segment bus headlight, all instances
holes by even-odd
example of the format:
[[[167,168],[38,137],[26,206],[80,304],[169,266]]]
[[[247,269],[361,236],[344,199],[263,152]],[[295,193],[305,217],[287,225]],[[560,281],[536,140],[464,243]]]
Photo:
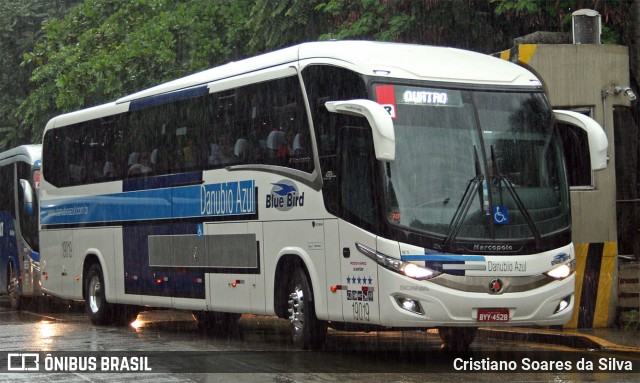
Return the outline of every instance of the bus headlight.
[[[402,270],[406,275],[412,278],[421,280],[422,279],[428,279],[434,277],[435,271],[417,265],[412,263],[406,263],[402,269]]]
[[[440,273],[422,266],[417,265],[413,263],[405,262],[396,258],[391,257],[376,251],[366,246],[356,242],[356,246],[359,251],[382,266],[390,270],[418,280],[423,280],[430,279],[439,275]]]
[[[559,265],[545,274],[555,279],[561,280],[566,278],[575,272],[575,259],[565,264]]]

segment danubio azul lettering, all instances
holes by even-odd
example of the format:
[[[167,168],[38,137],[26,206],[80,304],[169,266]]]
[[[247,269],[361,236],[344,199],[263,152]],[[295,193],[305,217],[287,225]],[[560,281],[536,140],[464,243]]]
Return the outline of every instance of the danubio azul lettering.
[[[200,188],[200,214],[210,216],[254,214],[255,210],[254,181],[244,181],[202,185]]]
[[[526,262],[522,261],[513,261],[509,262],[509,261],[496,262],[488,261],[487,268],[489,271],[502,272],[526,272],[527,266]]]

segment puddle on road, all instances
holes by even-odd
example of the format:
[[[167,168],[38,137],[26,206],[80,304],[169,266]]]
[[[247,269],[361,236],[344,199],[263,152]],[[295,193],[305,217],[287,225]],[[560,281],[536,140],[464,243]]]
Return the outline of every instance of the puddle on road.
[[[84,305],[48,298],[41,298],[30,300],[21,310],[16,311],[11,308],[8,297],[2,296],[0,299],[0,325],[20,323],[30,323],[39,322],[43,320],[54,321],[74,321],[82,319],[86,320],[84,313]]]

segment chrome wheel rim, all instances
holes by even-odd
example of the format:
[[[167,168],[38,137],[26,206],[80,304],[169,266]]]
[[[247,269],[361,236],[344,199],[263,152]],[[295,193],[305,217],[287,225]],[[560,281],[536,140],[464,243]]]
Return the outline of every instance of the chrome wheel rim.
[[[92,313],[96,313],[99,311],[102,304],[101,285],[100,280],[97,276],[93,276],[90,281],[89,288],[89,306]]]
[[[292,327],[292,331],[294,339],[301,338],[304,327],[304,306],[305,302],[304,297],[304,293],[300,285],[296,285],[293,290],[289,296],[289,319],[291,323]]]

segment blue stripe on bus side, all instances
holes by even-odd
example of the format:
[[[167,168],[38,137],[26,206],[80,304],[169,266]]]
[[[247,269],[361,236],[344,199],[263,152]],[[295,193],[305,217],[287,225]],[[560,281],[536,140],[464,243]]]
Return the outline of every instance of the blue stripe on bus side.
[[[256,213],[255,192],[255,180],[250,180],[213,184],[184,186],[180,187],[130,191],[121,193],[43,201],[40,216],[42,226],[59,225],[156,220],[207,217],[248,215]]]
[[[156,189],[167,188],[190,184],[201,183],[203,182],[202,172],[194,172],[190,173],[184,173],[158,176],[131,178],[129,178],[123,181],[123,192]]]
[[[173,102],[201,96],[209,93],[208,85],[198,87],[159,95],[145,98],[139,100],[135,100],[130,103],[129,110],[133,111],[161,105]]]
[[[440,272],[452,275],[464,276],[468,267],[466,262],[485,262],[485,256],[473,255],[438,254],[427,253],[423,255],[402,255],[400,260],[407,261],[424,261],[427,268]],[[425,252],[430,252],[431,250],[425,248]]]
[[[486,257],[482,256],[476,256],[454,255],[438,255],[429,254],[425,255],[404,255],[400,257],[404,261],[436,261],[440,262],[455,261],[484,261]]]
[[[142,191],[101,195],[95,196],[43,201],[40,217],[42,225],[60,225],[125,221],[159,219],[166,219],[171,218],[171,189],[159,189]]]

